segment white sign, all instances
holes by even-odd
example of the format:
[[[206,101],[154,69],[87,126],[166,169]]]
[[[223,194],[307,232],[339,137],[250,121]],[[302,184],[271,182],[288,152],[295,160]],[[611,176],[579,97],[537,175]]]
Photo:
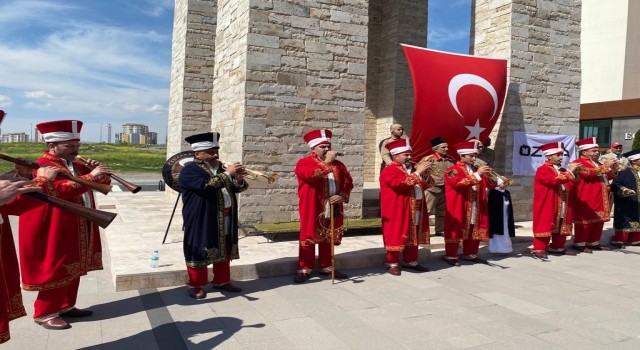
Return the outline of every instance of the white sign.
[[[565,167],[570,162],[576,159],[575,144],[576,136],[553,134],[546,134],[519,132],[514,132],[513,158],[512,169],[514,175],[529,176],[533,176],[538,168],[546,161],[546,157],[539,148],[541,146],[547,143],[556,142],[563,142],[564,146],[564,156],[562,166]]]

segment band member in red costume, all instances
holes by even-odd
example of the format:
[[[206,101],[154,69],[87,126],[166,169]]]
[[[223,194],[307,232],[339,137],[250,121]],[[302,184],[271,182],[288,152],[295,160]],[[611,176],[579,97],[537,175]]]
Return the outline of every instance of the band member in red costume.
[[[564,146],[562,142],[554,142],[543,145],[539,148],[548,159],[537,169],[534,179],[533,210],[533,256],[540,259],[547,259],[547,248],[551,254],[562,255],[577,255],[573,252],[565,249],[566,238],[572,234],[572,221],[569,214],[568,197],[573,182],[577,179],[575,174],[579,166],[575,163],[569,163],[568,170],[561,167],[564,151]]]
[[[334,245],[340,244],[342,238],[344,211],[343,204],[348,202],[353,185],[352,177],[343,163],[336,159],[337,153],[331,150],[331,131],[322,129],[309,132],[304,135],[304,140],[311,149],[311,153],[297,162],[295,169],[295,174],[298,180],[298,187],[300,222],[299,249],[299,261],[297,273],[294,279],[294,283],[302,283],[309,279],[315,264],[315,244],[319,245],[319,263],[321,275],[331,275],[332,266],[331,261],[330,206],[333,206],[334,220]],[[335,278],[342,279],[348,278],[346,273],[335,270],[334,274]]]
[[[478,167],[474,166],[478,154],[477,141],[471,140],[453,145],[461,159],[457,163],[447,169],[445,176],[445,191],[447,212],[445,218],[445,250],[444,261],[453,266],[460,266],[458,258],[458,248],[461,241],[463,245],[463,254],[461,259],[475,263],[489,263],[478,256],[480,241],[489,241],[488,227],[489,223],[488,219],[487,188],[494,188],[496,184],[487,177],[493,171],[489,166],[485,165]]]
[[[381,212],[384,245],[387,252],[386,264],[391,275],[400,275],[399,256],[403,251],[403,267],[420,272],[427,272],[428,268],[418,264],[418,244],[429,244],[429,220],[424,191],[435,183],[430,175],[433,164],[428,161],[419,162],[414,168],[412,161],[412,150],[409,139],[401,139],[385,145],[394,161],[384,168],[380,176]]]
[[[617,159],[606,159],[603,164],[598,161],[599,147],[596,141],[596,136],[576,141],[580,156],[574,163],[579,164],[578,180],[574,188],[569,192],[569,202],[571,214],[575,226],[574,248],[581,252],[590,253],[594,250],[610,250],[611,248],[600,244],[604,223],[610,220],[610,183],[617,175]]]
[[[90,271],[102,269],[102,251],[98,226],[81,217],[43,202],[20,216],[19,227],[19,253],[23,290],[39,292],[34,304],[34,321],[47,329],[59,330],[72,327],[62,318],[85,317],[92,315],[92,310],[75,308],[81,275],[82,277]],[[87,181],[107,184],[111,182],[108,176],[111,172],[109,168],[93,160],[88,161],[96,168],[92,170],[81,162],[74,161],[79,151],[82,122],[75,120],[62,120],[43,123],[36,125],[44,140],[48,149],[36,162],[41,166],[48,166],[67,174]],[[34,182],[48,194],[76,204],[96,208],[92,190],[85,186],[59,177],[50,182],[40,182],[37,177]]]
[[[9,327],[9,321],[26,315],[22,301],[20,286],[20,275],[18,261],[12,235],[12,229],[7,215],[19,215],[37,204],[36,200],[26,197],[8,202],[16,196],[26,193],[43,191],[38,187],[24,187],[34,182],[22,177],[15,177],[12,173],[10,177],[0,179],[0,286],[0,331],[0,344],[10,340]],[[49,181],[56,176],[57,170],[47,167],[40,167],[37,172],[37,180],[42,183]]]
[[[7,215],[18,215],[24,208],[25,201],[16,200],[8,204],[13,198],[21,194],[32,192],[42,192],[40,187],[24,187],[33,183],[26,178],[16,176],[14,171],[0,177],[0,301],[0,344],[6,342],[10,339],[9,326],[9,321],[26,315],[22,300],[20,285],[19,267],[10,223]],[[39,182],[45,182],[56,176],[57,171],[43,166],[37,172]],[[4,111],[0,110],[0,124],[5,116]]]

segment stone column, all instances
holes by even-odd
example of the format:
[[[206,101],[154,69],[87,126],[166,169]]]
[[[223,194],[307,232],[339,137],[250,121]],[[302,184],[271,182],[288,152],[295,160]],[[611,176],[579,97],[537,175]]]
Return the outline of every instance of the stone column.
[[[211,120],[211,93],[213,85],[213,56],[215,48],[216,14],[216,0],[175,0],[171,79],[167,139],[167,158],[188,148],[188,144],[183,141],[185,137],[198,132],[209,131]]]
[[[389,128],[392,123],[397,122],[403,124],[406,135],[410,134],[413,117],[413,87],[411,75],[400,43],[424,47],[427,43],[427,9],[428,1],[420,0],[398,0],[394,1],[380,0],[369,0],[369,7],[369,48],[367,58],[367,111],[365,149],[365,181],[377,183],[381,161],[378,146],[381,140],[390,136]]]
[[[218,27],[216,41],[214,88],[212,94],[212,127],[222,133],[221,154],[222,159],[242,162],[253,169],[280,173],[279,182],[271,186],[263,182],[252,182],[249,190],[241,195],[240,214],[242,222],[286,222],[298,220],[297,180],[293,173],[296,162],[310,152],[301,135],[312,129],[327,128],[334,131],[333,142],[334,148],[347,154],[340,159],[347,165],[356,183],[347,208],[348,215],[355,218],[361,215],[364,144],[364,130],[368,13],[367,2],[356,0],[329,1],[241,0],[218,0]]]
[[[473,15],[474,31],[472,38],[472,53],[478,56],[509,58],[509,87],[502,115],[492,133],[496,154],[495,167],[498,172],[507,175],[511,174],[511,167],[514,131],[576,135],[579,131],[580,85],[580,24],[581,0],[560,1],[546,0],[475,0]],[[518,185],[511,188],[515,216],[517,220],[531,220],[533,177],[516,178]]]

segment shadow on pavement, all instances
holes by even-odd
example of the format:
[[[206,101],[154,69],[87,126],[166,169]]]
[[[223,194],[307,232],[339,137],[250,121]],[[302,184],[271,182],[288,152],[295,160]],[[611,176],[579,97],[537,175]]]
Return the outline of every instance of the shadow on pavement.
[[[163,350],[202,349],[212,349],[223,343],[230,338],[242,328],[248,327],[255,328],[261,328],[266,326],[262,323],[250,325],[243,325],[243,321],[239,319],[231,317],[215,317],[205,320],[196,322],[192,321],[186,321],[160,325],[150,330],[146,331],[127,337],[98,345],[80,348],[84,350],[139,349],[147,349],[152,348],[148,342],[155,337],[159,349]],[[175,334],[178,328],[185,328],[197,330],[192,335],[192,337],[186,336],[183,338],[179,333]],[[216,334],[211,339],[201,340],[203,334]]]

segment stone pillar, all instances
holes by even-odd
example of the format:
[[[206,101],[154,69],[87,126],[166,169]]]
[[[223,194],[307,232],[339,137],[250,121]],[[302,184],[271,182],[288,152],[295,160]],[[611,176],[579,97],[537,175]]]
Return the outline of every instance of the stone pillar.
[[[403,124],[406,135],[410,134],[413,117],[413,88],[411,75],[400,43],[425,47],[427,42],[427,9],[428,1],[420,0],[398,0],[394,1],[380,0],[369,0],[369,48],[367,58],[367,110],[365,146],[365,181],[377,183],[381,161],[378,146],[381,140],[390,136],[389,128],[392,123],[397,122]]]
[[[171,79],[167,139],[167,158],[188,148],[188,144],[183,141],[185,137],[198,132],[209,131],[211,120],[211,94],[213,83],[213,56],[215,48],[216,14],[216,0],[175,0]]]
[[[361,217],[364,142],[368,8],[366,1],[352,0],[333,1],[237,0],[218,0],[218,27],[216,41],[214,88],[212,94],[212,127],[221,133],[221,159],[240,161],[253,169],[280,173],[280,179],[275,185],[268,185],[264,182],[252,182],[249,190],[241,195],[240,214],[242,223],[299,221],[297,190],[297,180],[293,172],[296,162],[310,152],[301,135],[312,129],[325,128],[334,130],[333,142],[334,148],[347,154],[340,159],[347,165],[356,183],[346,210],[350,217]]]
[[[214,84],[211,96],[211,116],[210,127],[221,134],[220,145],[220,159],[229,162],[243,162],[243,132],[245,121],[246,78],[248,59],[247,55],[248,49],[249,21],[249,0],[218,0],[218,22],[216,33]]]
[[[509,58],[509,87],[502,115],[492,133],[496,153],[495,168],[499,173],[511,175],[511,167],[514,131],[578,135],[579,129],[580,87],[580,24],[581,0],[562,1],[544,0],[475,0],[473,15],[474,31],[472,38],[472,51],[475,55],[491,57]],[[531,220],[533,177],[515,178],[518,185],[511,188],[516,220]]]

